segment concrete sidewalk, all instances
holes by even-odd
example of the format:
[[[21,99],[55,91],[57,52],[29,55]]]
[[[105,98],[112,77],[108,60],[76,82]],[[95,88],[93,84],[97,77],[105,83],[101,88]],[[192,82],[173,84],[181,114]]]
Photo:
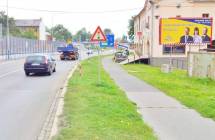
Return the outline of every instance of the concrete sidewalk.
[[[138,110],[141,114],[145,122],[151,127],[152,127],[159,139],[164,140],[215,140],[215,121],[205,118],[201,117],[197,112],[182,105],[174,99],[166,95],[157,89],[149,85],[143,81],[135,77],[130,75],[117,64],[113,63],[110,58],[103,58],[103,65],[105,69],[110,75],[114,80],[119,87],[126,92],[128,98],[137,104]]]

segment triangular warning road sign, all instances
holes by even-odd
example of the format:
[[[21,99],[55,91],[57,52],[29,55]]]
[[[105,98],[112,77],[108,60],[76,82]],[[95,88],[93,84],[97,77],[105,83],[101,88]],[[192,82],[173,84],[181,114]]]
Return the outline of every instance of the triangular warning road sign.
[[[96,41],[106,41],[106,37],[100,27],[99,25],[91,38],[92,43],[94,41],[98,42]]]

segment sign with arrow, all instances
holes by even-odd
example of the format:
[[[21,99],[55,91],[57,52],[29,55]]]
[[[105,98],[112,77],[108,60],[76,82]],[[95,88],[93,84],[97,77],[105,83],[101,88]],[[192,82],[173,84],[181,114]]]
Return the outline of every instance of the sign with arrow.
[[[91,38],[91,42],[99,42],[104,41],[105,42],[107,40],[106,37],[100,27],[99,25]]]
[[[100,42],[100,47],[114,47],[114,43],[115,39],[114,41],[114,35],[112,34],[108,34],[110,35],[106,35],[106,37],[107,41],[105,42]]]

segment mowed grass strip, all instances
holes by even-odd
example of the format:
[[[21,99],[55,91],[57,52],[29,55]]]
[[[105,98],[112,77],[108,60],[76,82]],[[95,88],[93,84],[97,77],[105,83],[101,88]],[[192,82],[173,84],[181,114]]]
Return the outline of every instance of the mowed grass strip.
[[[192,78],[188,77],[186,71],[180,70],[176,70],[172,73],[168,74],[161,73],[160,68],[141,64],[129,64],[131,65],[126,65],[122,67],[127,70],[129,73],[139,78],[156,87],[167,94],[168,95],[173,97],[180,101],[183,104],[190,108],[192,108],[196,110],[205,117],[211,118],[215,121],[215,81],[209,80],[211,79],[206,79]]]
[[[65,97],[64,113],[61,125],[61,129],[57,137],[53,139],[60,140],[155,140],[157,139],[154,135],[152,130],[144,123],[141,117],[136,110],[136,106],[127,99],[124,92],[117,87],[114,82],[104,70],[102,67],[101,72],[101,77],[102,81],[100,86],[97,85],[98,61],[97,57],[93,58],[82,62],[83,75],[81,77],[78,71],[75,72],[73,77],[70,79],[67,93]]]

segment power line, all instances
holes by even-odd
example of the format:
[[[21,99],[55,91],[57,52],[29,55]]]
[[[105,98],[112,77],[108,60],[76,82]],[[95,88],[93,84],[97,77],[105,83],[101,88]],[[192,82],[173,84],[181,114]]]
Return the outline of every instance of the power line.
[[[84,12],[80,11],[64,11],[52,10],[36,9],[25,8],[19,7],[8,7],[11,9],[21,10],[28,11],[44,12],[50,13],[61,14],[96,14],[111,13],[124,12],[138,10],[142,9],[143,7],[136,8],[124,9],[111,10],[101,11],[82,11]],[[1,7],[7,7],[5,6],[0,6]]]

